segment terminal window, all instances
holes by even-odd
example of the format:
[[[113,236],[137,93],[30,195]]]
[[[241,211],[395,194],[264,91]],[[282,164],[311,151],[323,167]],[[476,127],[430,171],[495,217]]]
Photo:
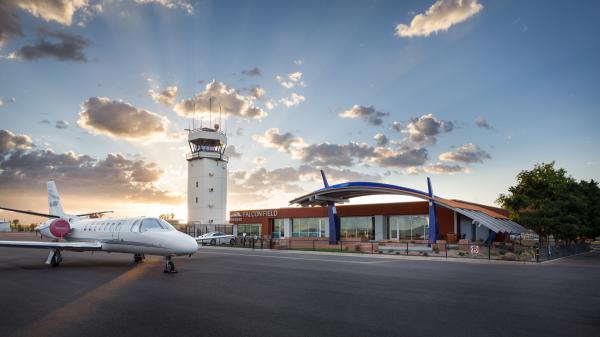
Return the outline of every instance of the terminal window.
[[[261,224],[238,224],[237,226],[237,230],[238,236],[243,236],[244,232],[247,236],[261,236]]]
[[[272,238],[279,238],[284,237],[284,219],[274,219],[273,226]]]
[[[328,218],[296,218],[292,219],[292,237],[328,237]]]
[[[429,223],[428,215],[400,215],[398,216],[390,216],[389,221],[390,239],[395,240],[424,240],[428,239]]]
[[[361,238],[374,239],[374,217],[340,217],[340,236],[344,238]]]

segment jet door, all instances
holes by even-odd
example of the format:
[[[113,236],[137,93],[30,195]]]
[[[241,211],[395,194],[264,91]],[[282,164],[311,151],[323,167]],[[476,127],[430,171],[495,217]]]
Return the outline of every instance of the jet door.
[[[121,221],[113,226],[112,227],[112,239],[115,240],[119,240],[120,229],[122,224],[121,225]]]

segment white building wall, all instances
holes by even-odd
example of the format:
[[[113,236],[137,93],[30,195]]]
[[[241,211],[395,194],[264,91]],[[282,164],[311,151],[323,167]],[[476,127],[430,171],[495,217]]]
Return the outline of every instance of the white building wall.
[[[383,240],[385,236],[384,235],[385,231],[384,220],[385,220],[383,215],[378,215],[376,216],[375,217],[375,224],[374,222],[375,230],[375,240],[380,241],[378,240]]]
[[[188,222],[202,224],[226,224],[227,185],[227,162],[214,158],[199,158],[188,161]]]

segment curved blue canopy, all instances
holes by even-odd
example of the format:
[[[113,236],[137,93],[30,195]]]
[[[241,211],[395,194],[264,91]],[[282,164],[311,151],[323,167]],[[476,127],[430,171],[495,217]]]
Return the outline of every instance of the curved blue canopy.
[[[364,196],[385,194],[402,195],[408,195],[428,200],[432,199],[427,192],[420,191],[415,189],[389,184],[369,182],[347,182],[325,187],[297,198],[290,201],[290,204],[298,204],[302,206],[327,206],[327,201],[333,201],[339,203],[343,203],[352,198]]]

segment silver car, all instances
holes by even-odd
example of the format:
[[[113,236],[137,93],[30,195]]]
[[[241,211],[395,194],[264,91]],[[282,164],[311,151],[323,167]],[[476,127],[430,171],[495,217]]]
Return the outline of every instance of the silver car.
[[[217,245],[226,244],[235,245],[235,236],[233,235],[226,234],[222,232],[210,232],[205,234],[204,234],[195,238],[199,244],[207,245]]]

